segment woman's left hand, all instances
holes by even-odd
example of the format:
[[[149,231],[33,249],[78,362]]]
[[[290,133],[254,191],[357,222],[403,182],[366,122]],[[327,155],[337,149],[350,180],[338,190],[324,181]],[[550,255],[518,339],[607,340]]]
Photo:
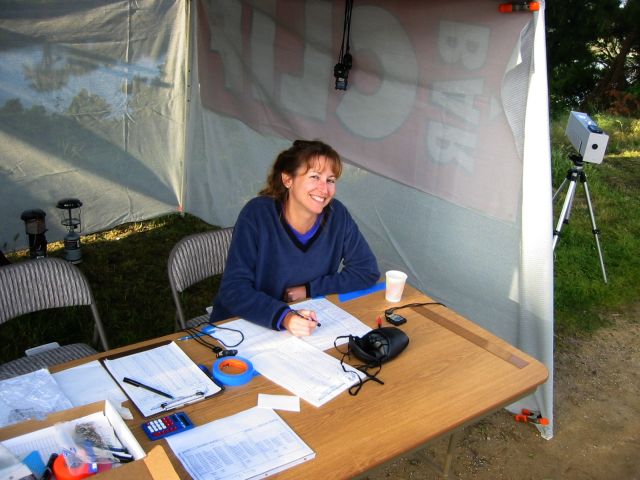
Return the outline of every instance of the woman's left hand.
[[[289,302],[295,302],[303,300],[306,298],[306,288],[303,284],[299,286],[291,287],[285,289],[284,296],[284,301]]]

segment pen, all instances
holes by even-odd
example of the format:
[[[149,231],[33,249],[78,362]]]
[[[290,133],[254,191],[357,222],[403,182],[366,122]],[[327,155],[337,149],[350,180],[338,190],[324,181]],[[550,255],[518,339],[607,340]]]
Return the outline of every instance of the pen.
[[[50,456],[44,471],[41,477],[40,476],[40,480],[47,480],[51,478],[53,471],[53,466],[54,462],[58,456],[58,454],[53,452]]]
[[[321,326],[320,322],[319,322],[308,316],[303,314],[296,310],[292,310],[294,314],[309,321],[315,322],[317,324],[317,328]]]
[[[127,377],[123,378],[123,383],[127,383],[136,387],[142,388],[152,392],[170,399],[174,399],[174,397],[173,396],[169,394],[154,388],[141,383],[135,380],[134,380]]]

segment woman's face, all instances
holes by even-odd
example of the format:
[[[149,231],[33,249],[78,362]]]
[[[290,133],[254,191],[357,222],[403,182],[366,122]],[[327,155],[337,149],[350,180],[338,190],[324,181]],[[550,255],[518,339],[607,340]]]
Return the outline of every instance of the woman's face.
[[[292,209],[301,214],[312,213],[316,215],[320,214],[329,203],[335,194],[336,186],[336,177],[333,171],[333,162],[325,157],[321,156],[313,160],[307,170],[307,165],[302,165],[298,170],[293,177],[285,173],[282,174],[282,181],[289,191],[287,203],[287,208]]]

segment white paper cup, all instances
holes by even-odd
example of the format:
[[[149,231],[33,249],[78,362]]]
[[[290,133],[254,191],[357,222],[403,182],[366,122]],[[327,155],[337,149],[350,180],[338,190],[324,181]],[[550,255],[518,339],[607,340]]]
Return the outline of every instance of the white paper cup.
[[[391,270],[386,272],[386,282],[385,299],[389,302],[400,302],[407,277],[407,274],[400,271],[395,270]]]

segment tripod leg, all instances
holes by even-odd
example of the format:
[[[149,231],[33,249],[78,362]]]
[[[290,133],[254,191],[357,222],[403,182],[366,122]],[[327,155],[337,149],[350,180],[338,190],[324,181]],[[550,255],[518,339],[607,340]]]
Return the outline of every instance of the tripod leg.
[[[573,202],[573,198],[575,194],[576,186],[576,178],[572,178],[570,182],[560,215],[559,216],[556,228],[553,233],[554,237],[552,247],[554,251],[556,246],[559,238],[563,224],[567,223],[569,218],[570,212]]]
[[[552,202],[555,202],[557,197],[560,192],[564,187],[569,180],[566,178],[565,178],[554,194],[552,198]]]
[[[586,198],[590,216],[592,227],[592,231],[594,235],[599,256],[600,263],[601,269],[603,275],[604,283],[608,283],[605,267],[603,256],[599,239],[600,232],[596,225],[595,216],[591,200],[587,182],[585,174],[583,180],[585,194]]]

